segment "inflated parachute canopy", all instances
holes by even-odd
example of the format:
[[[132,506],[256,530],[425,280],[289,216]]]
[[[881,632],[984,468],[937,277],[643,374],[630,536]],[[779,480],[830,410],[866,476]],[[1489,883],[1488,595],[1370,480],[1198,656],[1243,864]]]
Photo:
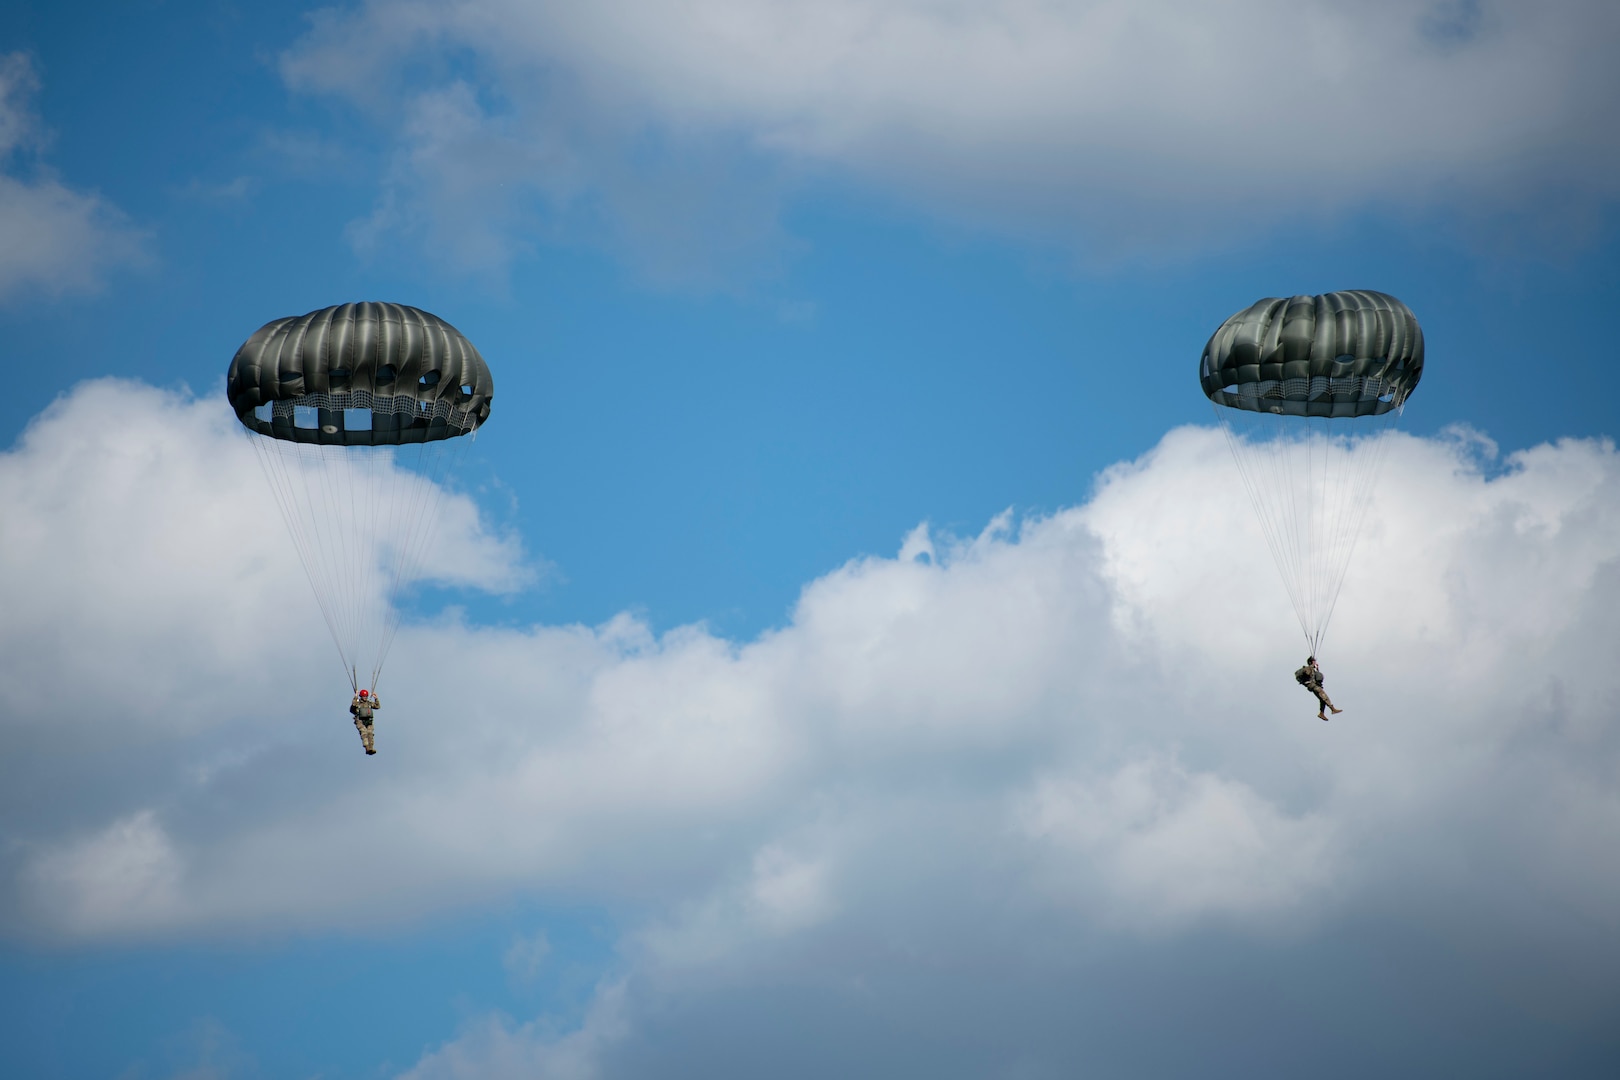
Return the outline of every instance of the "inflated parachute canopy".
[[[1202,357],[1200,371],[1203,390],[1214,403],[1248,411],[1300,416],[1351,417],[1379,415],[1400,408],[1421,378],[1425,350],[1421,329],[1413,313],[1397,298],[1374,290],[1348,290],[1319,295],[1264,299],[1227,319],[1209,340]]]
[[[435,315],[406,305],[367,302],[340,305],[267,323],[243,344],[231,362],[227,380],[227,396],[240,421],[252,431],[283,441],[340,445],[386,445],[437,441],[473,431],[489,417],[493,389],[492,375],[479,353],[459,331]]]

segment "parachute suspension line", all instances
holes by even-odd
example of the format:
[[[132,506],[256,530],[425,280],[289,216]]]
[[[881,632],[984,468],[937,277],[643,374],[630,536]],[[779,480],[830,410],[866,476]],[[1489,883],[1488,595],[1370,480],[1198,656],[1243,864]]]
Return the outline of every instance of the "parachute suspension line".
[[[337,648],[347,676],[354,668],[340,626],[317,547],[298,505],[297,492],[291,473],[289,458],[283,443],[243,429],[243,433],[254,449],[300,561],[310,582],[319,608]]]
[[[1338,519],[1339,529],[1332,541],[1334,551],[1342,553],[1336,563],[1337,573],[1327,582],[1319,629],[1313,644],[1313,653],[1319,648],[1335,609],[1367,515],[1373,502],[1377,480],[1394,440],[1394,420],[1401,413],[1398,409],[1387,415],[1392,418],[1379,424],[1378,429],[1347,448],[1350,475],[1342,497],[1347,504]]]
[[[374,447],[361,453],[366,465],[365,483],[366,509],[362,549],[366,552],[366,558],[370,560],[381,547],[388,535],[388,519],[381,514],[385,501],[384,491],[390,495],[396,485],[388,482],[390,473],[396,466],[392,449]],[[370,676],[369,687],[375,693],[378,663],[374,665]],[[355,568],[356,579],[360,578],[366,567],[358,564]],[[381,632],[371,632],[367,640],[378,640]],[[392,593],[385,592],[384,604],[392,603]]]
[[[301,444],[286,444],[286,452],[295,465],[310,512],[308,520],[318,542],[319,559],[324,573],[324,588],[330,591],[335,614],[343,640],[340,650],[350,664],[355,652],[354,615],[344,585],[343,564],[341,553],[343,539],[331,491],[331,478],[327,475],[326,463],[320,447]]]
[[[388,509],[389,535],[395,539],[396,546],[392,554],[392,565],[388,567],[386,591],[389,599],[379,631],[379,643],[372,676],[374,682],[378,679],[395,631],[402,616],[400,602],[413,554],[417,554],[416,520],[413,511],[416,505],[426,497],[427,490],[439,477],[430,474],[431,467],[447,450],[443,440],[432,443],[419,443],[408,449],[400,447],[392,467],[405,470],[413,479],[409,485],[391,487]],[[415,457],[408,465],[400,463],[398,457]]]
[[[1336,564],[1337,551],[1332,545],[1331,536],[1339,531],[1337,514],[1341,512],[1343,476],[1339,461],[1335,435],[1324,430],[1309,434],[1308,449],[1312,467],[1308,482],[1312,493],[1318,496],[1312,500],[1312,518],[1309,524],[1311,549],[1317,556],[1307,575],[1307,587],[1309,591],[1308,609],[1312,616],[1311,649],[1313,656],[1320,642],[1323,629],[1321,619],[1325,572]]]
[[[322,447],[327,467],[348,484],[342,500],[345,512],[353,515],[354,529],[345,530],[352,545],[349,555],[350,562],[343,577],[349,588],[349,601],[355,614],[357,640],[363,642],[376,641],[376,604],[367,600],[375,592],[375,583],[367,570],[377,549],[375,517],[376,489],[379,483],[376,467],[377,452],[375,448]]]
[[[336,515],[322,449],[317,445],[281,442],[275,444],[289,473],[296,474],[297,486],[294,492],[302,496],[302,501],[295,501],[295,509],[313,540],[312,548],[319,573],[312,583],[331,608],[339,637],[339,651],[347,669],[355,667],[358,641],[355,630],[353,606],[344,587],[344,567],[339,554],[343,541],[340,517]]]
[[[399,601],[424,564],[446,493],[446,482],[472,440],[471,435],[400,446],[359,447],[278,441],[243,429],[261,466],[348,678],[356,692],[361,685],[360,666],[368,667],[370,687],[374,691],[404,613]]]
[[[1291,598],[1301,614],[1302,629],[1309,638],[1306,613],[1309,609],[1309,597],[1305,593],[1308,583],[1308,563],[1309,549],[1299,529],[1301,518],[1301,500],[1305,499],[1308,514],[1308,491],[1303,491],[1292,475],[1297,464],[1291,457],[1298,449],[1287,444],[1280,438],[1262,438],[1257,442],[1251,441],[1269,467],[1269,475],[1258,485],[1263,497],[1267,491],[1280,493],[1280,497],[1271,514],[1273,526],[1279,532],[1279,546],[1285,553],[1284,571],[1286,575]]]
[[[336,527],[341,520],[336,511],[342,499],[332,491],[339,478],[333,476],[329,461],[323,447],[316,445],[306,448],[300,444],[290,444],[295,452],[307,457],[313,469],[299,469],[312,503],[311,519],[317,532],[325,540],[324,561],[331,587],[335,589],[334,604],[344,638],[343,651],[352,657],[357,643],[354,609],[347,579],[346,537],[343,529]],[[310,485],[312,471],[314,483]]]
[[[1323,527],[1327,517],[1325,504],[1332,496],[1324,487],[1332,466],[1330,434],[1308,419],[1299,445],[1303,455],[1303,483],[1296,479],[1293,488],[1296,498],[1304,502],[1304,513],[1295,519],[1299,524],[1300,544],[1304,552],[1301,587],[1306,599],[1305,610],[1312,656],[1319,638],[1318,609],[1317,605],[1321,565],[1327,561],[1328,553],[1322,549]]]
[[[1309,482],[1311,491],[1320,495],[1312,501],[1313,514],[1310,535],[1311,549],[1318,557],[1308,576],[1310,594],[1309,609],[1313,616],[1311,654],[1315,655],[1325,628],[1324,597],[1329,579],[1335,576],[1333,572],[1339,566],[1337,538],[1343,529],[1345,491],[1354,462],[1346,439],[1341,446],[1341,440],[1323,421],[1315,426],[1320,430],[1311,433],[1309,447],[1313,467]]]
[[[356,596],[357,584],[350,573],[350,530],[343,527],[345,520],[344,463],[334,463],[328,446],[290,443],[289,447],[302,456],[309,467],[299,468],[311,500],[312,520],[325,545],[323,551],[330,587],[336,591],[334,604],[345,639],[342,649],[352,666],[360,644],[360,618]]]
[[[1306,534],[1300,529],[1303,520],[1308,528],[1311,506],[1311,490],[1308,483],[1302,485],[1297,477],[1299,445],[1291,445],[1280,436],[1261,442],[1262,448],[1269,450],[1276,489],[1284,492],[1289,501],[1287,507],[1279,507],[1280,520],[1285,527],[1283,535],[1288,544],[1293,587],[1304,603],[1301,611],[1302,627],[1309,638],[1309,579],[1311,549]],[[1308,441],[1304,445],[1308,482],[1310,461],[1309,453],[1310,445]]]
[[[364,640],[376,644],[370,667],[370,686],[374,691],[403,612],[400,602],[406,585],[413,580],[426,555],[435,522],[434,510],[442,496],[450,462],[460,455],[456,438],[401,446],[364,448],[367,481],[364,492],[357,492],[357,508],[361,518],[357,532],[369,543],[362,556],[363,564],[380,563],[381,579],[373,579],[382,603],[357,605],[375,616],[365,624]],[[354,579],[365,579],[364,565],[358,567]]]
[[[1280,482],[1282,467],[1279,450],[1268,440],[1254,439],[1249,432],[1239,431],[1224,413],[1232,411],[1210,402],[1230,447],[1247,494],[1261,526],[1262,532],[1308,642],[1312,636],[1305,620],[1303,600],[1297,589],[1299,555],[1297,543],[1289,543],[1293,532],[1283,526],[1285,506],[1266,497],[1264,492],[1282,492],[1285,486]],[[1263,448],[1269,445],[1273,451],[1267,455]]]
[[[1345,421],[1283,416],[1225,408],[1211,402],[1311,653],[1319,651],[1343,588],[1349,566],[1376,491],[1376,481],[1392,442],[1390,427],[1397,414],[1356,420],[1353,434],[1345,430]]]
[[[404,614],[398,599],[406,583],[415,579],[430,546],[439,518],[439,508],[446,494],[448,477],[458,466],[476,435],[475,431],[466,435],[430,443],[418,444],[416,481],[406,493],[403,507],[390,507],[390,517],[400,526],[395,535],[402,535],[403,541],[394,561],[392,578],[388,591],[389,600],[373,675],[374,687]]]

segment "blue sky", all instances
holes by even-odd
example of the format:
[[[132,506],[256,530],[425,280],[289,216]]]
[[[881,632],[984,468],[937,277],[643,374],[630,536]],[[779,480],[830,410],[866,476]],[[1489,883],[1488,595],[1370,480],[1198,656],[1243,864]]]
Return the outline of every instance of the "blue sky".
[[[1612,315],[1620,281],[1620,78],[1610,69],[1620,21],[1605,3],[1276,3],[600,2],[381,0],[355,6],[11,3],[0,18],[0,320],[14,377],[0,407],[0,587],[7,616],[0,702],[0,1039],[27,1076],[1235,1075],[1312,1071],[1613,1074],[1620,756],[1611,657],[1620,580]],[[419,589],[392,660],[399,678],[371,760],[353,747],[329,640],[222,397],[234,349],[266,320],[358,298],[414,303],[455,323],[490,361],[498,399],[458,481],[479,512],[448,527],[437,557],[472,564],[472,586]],[[1193,373],[1209,332],[1258,297],[1373,287],[1402,297],[1423,321],[1429,361],[1336,622],[1336,679],[1361,726],[1306,727],[1291,617]]]

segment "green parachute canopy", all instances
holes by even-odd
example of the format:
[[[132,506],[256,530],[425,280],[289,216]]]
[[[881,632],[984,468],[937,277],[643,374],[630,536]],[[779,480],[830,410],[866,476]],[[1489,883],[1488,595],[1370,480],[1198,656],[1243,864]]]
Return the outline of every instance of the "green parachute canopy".
[[[1200,375],[1204,393],[1216,404],[1249,411],[1302,416],[1345,418],[1379,415],[1400,409],[1421,378],[1424,359],[1423,335],[1413,312],[1394,296],[1369,290],[1350,290],[1319,295],[1264,299],[1227,319],[1210,338],[1201,360]]]
[[[488,418],[494,388],[489,369],[474,346],[448,322],[417,308],[389,303],[353,303],[268,322],[239,348],[227,373],[227,396],[238,418],[250,430],[280,440],[335,445],[389,445],[445,439],[472,431]]]

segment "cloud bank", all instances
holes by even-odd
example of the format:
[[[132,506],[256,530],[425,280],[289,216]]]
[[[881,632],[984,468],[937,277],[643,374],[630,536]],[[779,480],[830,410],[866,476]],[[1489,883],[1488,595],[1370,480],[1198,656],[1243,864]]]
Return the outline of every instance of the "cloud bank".
[[[1476,0],[1370,0],[1066,3],[837,0],[527,3],[504,0],[370,0],[321,12],[281,60],[290,88],[338,97],[360,106],[396,148],[376,215],[358,228],[369,239],[406,227],[433,232],[469,262],[510,260],[523,242],[500,239],[538,206],[553,220],[585,205],[602,211],[621,242],[671,273],[703,266],[702,236],[733,252],[768,241],[778,201],[790,187],[817,177],[845,181],[951,218],[1100,251],[1187,252],[1215,239],[1308,226],[1371,207],[1404,211],[1532,209],[1571,201],[1609,203],[1620,193],[1620,139],[1608,118],[1620,96],[1620,80],[1608,58],[1620,36],[1620,12],[1601,0],[1564,0],[1531,6]],[[732,227],[714,241],[714,220]]]
[[[1155,1050],[1120,1034],[1127,1017],[1156,1009],[1189,1031],[1177,1054],[1218,1038],[1193,1031],[1208,1001],[1169,988],[1204,970],[1231,979],[1232,1002],[1270,1009],[1275,985],[1328,965],[1364,994],[1415,985],[1591,1047],[1612,1015],[1620,937],[1620,743],[1612,646],[1620,637],[1620,456],[1608,441],[1567,441],[1506,455],[1469,431],[1395,445],[1323,659],[1344,715],[1325,725],[1288,674],[1299,661],[1293,618],[1275,578],[1218,431],[1178,428],[1143,458],[1108,469],[1085,504],[1041,519],[998,518],[975,538],[942,537],[919,525],[893,557],[859,557],[807,585],[788,624],[744,642],[689,625],[658,634],[627,615],[600,626],[496,628],[449,616],[405,626],[386,677],[376,759],[360,755],[328,642],[251,455],[222,401],[105,380],[82,385],[40,417],[0,462],[0,635],[0,927],[12,940],[117,941],[296,933],[343,926],[358,901],[381,927],[516,897],[563,896],[625,913],[618,971],[577,1029],[488,1017],[423,1056],[415,1076],[642,1075],[657,1061],[739,1076],[768,1061],[731,1042],[739,1023],[801,1042],[808,1023],[842,1033],[797,1066],[807,1076],[845,1067],[837,1053],[899,1054],[912,1030],[959,1032],[895,1064],[950,1075],[1061,1075],[1107,1048],[1138,1071]],[[443,558],[488,568],[481,585],[503,587],[520,559],[459,499],[442,535]],[[1343,1057],[1345,1070],[1424,1042],[1390,997],[1388,1045]],[[542,926],[506,959],[531,971],[544,955]],[[1369,959],[1392,948],[1409,964],[1397,979]]]
[[[141,257],[143,236],[130,226],[122,212],[95,193],[75,192],[34,159],[47,137],[30,104],[40,84],[30,60],[23,53],[0,55],[0,237],[0,301],[33,288],[52,293],[93,289],[106,269]]]

